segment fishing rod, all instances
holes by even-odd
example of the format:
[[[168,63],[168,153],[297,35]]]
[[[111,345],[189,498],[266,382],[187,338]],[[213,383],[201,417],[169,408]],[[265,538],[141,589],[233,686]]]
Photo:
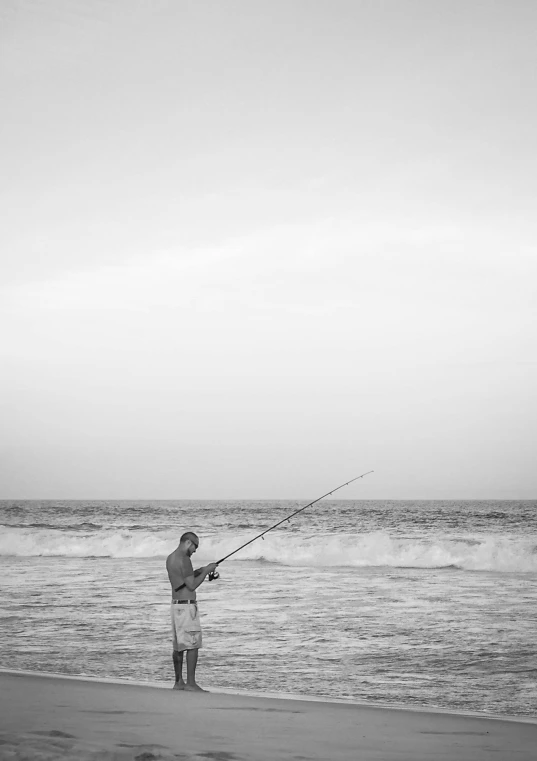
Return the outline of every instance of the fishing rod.
[[[246,542],[236,549],[215,563],[217,566],[247,546],[282,524],[303,511],[321,500],[353,482],[362,478],[375,471],[371,470],[344,483],[332,490],[295,511],[272,526],[253,538]],[[208,574],[208,580],[212,581],[220,577],[216,569]],[[200,575],[203,571],[200,569],[194,572],[194,576]],[[187,585],[183,584],[175,589],[176,592]]]

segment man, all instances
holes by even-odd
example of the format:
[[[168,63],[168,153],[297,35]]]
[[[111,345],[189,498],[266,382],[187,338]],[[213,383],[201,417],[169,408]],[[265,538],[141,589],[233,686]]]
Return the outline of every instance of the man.
[[[212,563],[194,571],[190,558],[199,547],[199,539],[195,533],[188,531],[181,536],[178,548],[167,557],[166,565],[172,589],[171,613],[173,640],[173,660],[175,675],[174,690],[205,691],[196,684],[195,677],[199,649],[202,645],[202,636],[195,590],[202,584],[208,574],[216,569],[217,563]],[[187,680],[185,684],[182,677],[183,665],[183,654],[186,649]]]

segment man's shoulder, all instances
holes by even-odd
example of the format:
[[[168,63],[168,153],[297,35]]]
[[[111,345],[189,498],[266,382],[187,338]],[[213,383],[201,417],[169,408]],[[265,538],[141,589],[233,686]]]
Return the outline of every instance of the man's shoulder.
[[[167,564],[170,563],[176,565],[182,565],[186,563],[188,564],[191,561],[185,553],[181,552],[178,549],[173,552],[167,557]]]
[[[178,551],[177,549],[168,555],[168,556],[166,560],[166,564],[176,563],[181,560],[181,555]]]

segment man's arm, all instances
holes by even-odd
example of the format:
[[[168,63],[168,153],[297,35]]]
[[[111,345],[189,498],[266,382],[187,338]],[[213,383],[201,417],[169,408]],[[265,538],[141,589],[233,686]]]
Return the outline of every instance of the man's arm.
[[[216,569],[217,565],[216,563],[211,563],[206,566],[197,569],[187,576],[184,577],[184,583],[176,588],[175,589],[176,592],[185,587],[192,591],[198,588],[203,582],[208,574]]]

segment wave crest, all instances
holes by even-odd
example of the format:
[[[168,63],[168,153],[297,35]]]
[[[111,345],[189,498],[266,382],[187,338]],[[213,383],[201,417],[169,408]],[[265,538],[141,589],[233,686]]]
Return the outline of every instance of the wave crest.
[[[294,532],[276,531],[242,549],[230,561],[264,561],[288,566],[343,567],[368,567],[456,568],[472,571],[537,573],[537,549],[532,540],[524,537],[492,535],[470,535],[459,537],[432,535],[417,537],[397,537],[384,532],[353,534],[301,534]],[[177,533],[168,531],[143,531],[138,527],[130,529],[72,530],[46,528],[4,526],[0,535],[0,556],[30,557],[35,556],[136,558],[164,557],[176,547]],[[204,537],[195,559],[203,563],[222,558],[253,537],[247,534],[221,534]]]

